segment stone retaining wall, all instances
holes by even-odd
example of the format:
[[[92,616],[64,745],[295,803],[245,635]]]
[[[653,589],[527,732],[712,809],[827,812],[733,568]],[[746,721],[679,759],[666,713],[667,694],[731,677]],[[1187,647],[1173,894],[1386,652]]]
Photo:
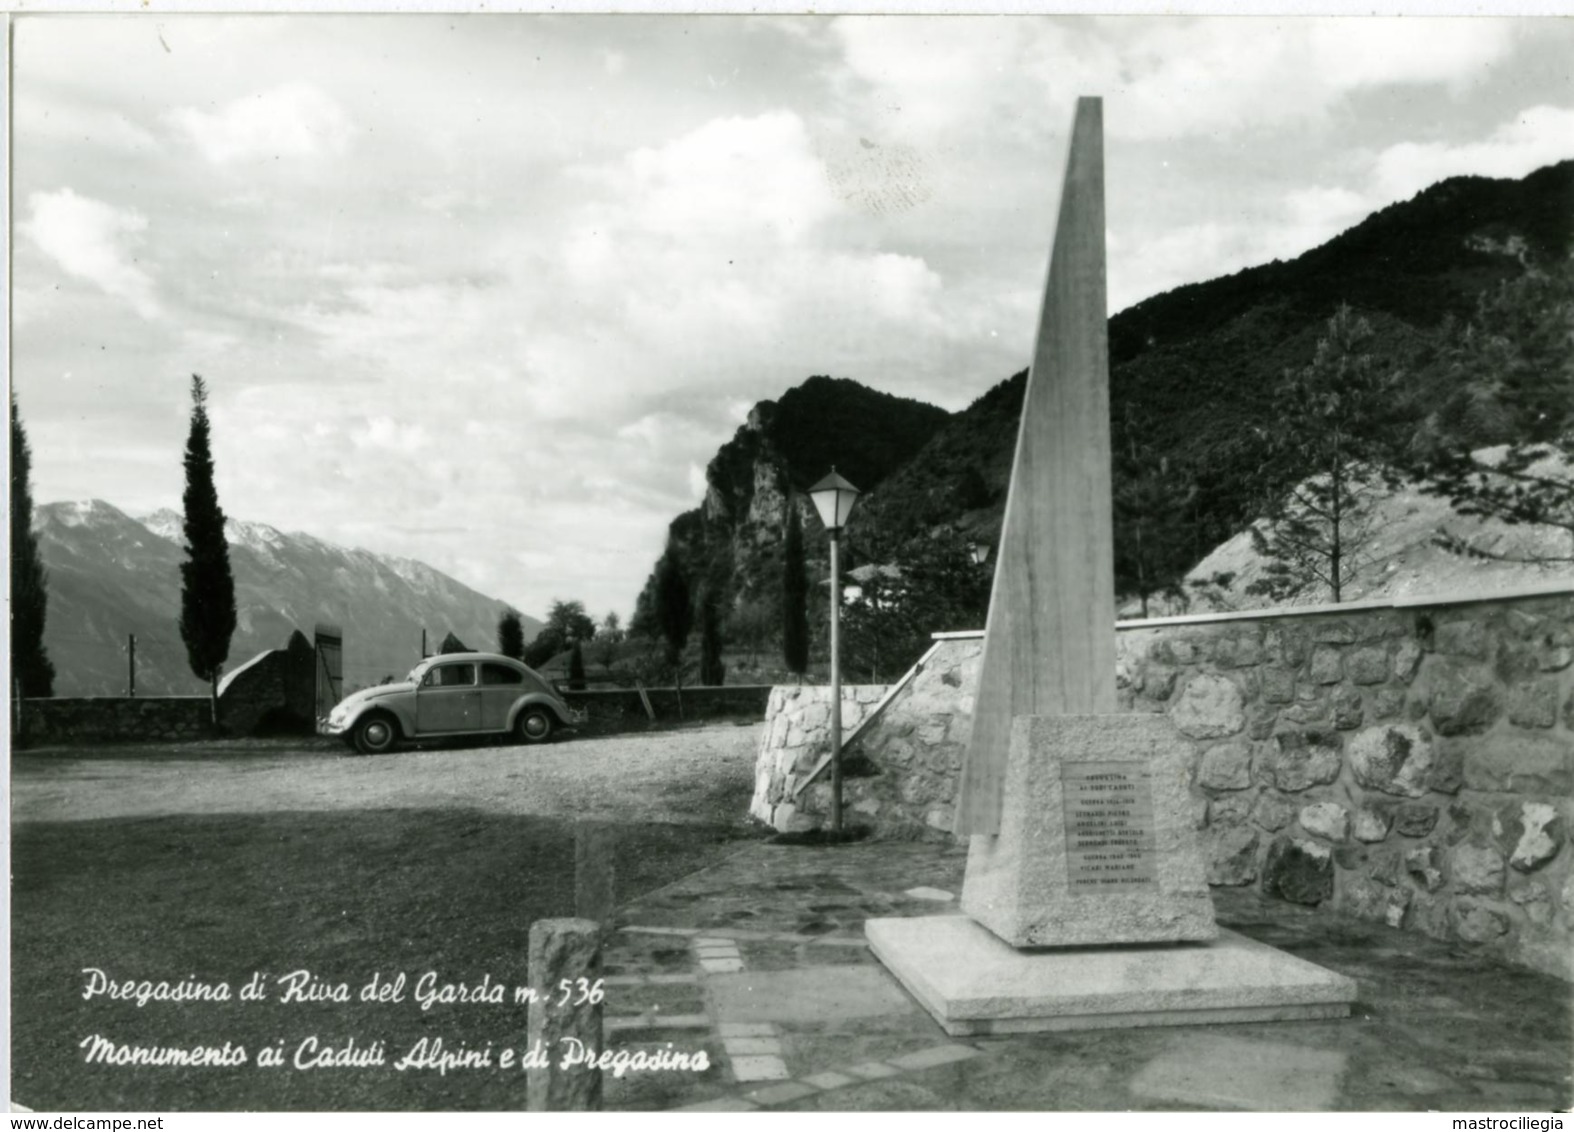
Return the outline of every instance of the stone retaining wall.
[[[100,697],[29,699],[22,700],[17,745],[70,744],[88,742],[195,740],[212,736],[210,699],[206,696],[178,696],[174,697]]]
[[[810,777],[820,759],[829,751],[830,706],[832,701],[829,686],[797,685],[772,688],[764,714],[769,723],[762,735],[750,815],[784,832],[799,832],[817,828],[830,809],[829,782],[811,799],[799,799],[794,789]],[[850,736],[885,694],[885,686],[842,686],[843,736]],[[850,783],[843,798],[852,798]]]
[[[1193,818],[1206,847],[1212,884],[1256,886],[1272,895],[1487,949],[1569,978],[1574,937],[1574,853],[1567,844],[1574,800],[1574,592],[1432,605],[1378,604],[1120,624],[1117,685],[1121,711],[1164,713],[1194,742]],[[928,663],[845,758],[856,776],[846,779],[845,803],[881,836],[949,837],[952,801],[968,734],[982,647],[981,634],[942,639]],[[802,689],[793,700],[772,698],[751,812],[762,820],[803,829],[824,820],[830,788],[822,778],[802,784],[829,745],[804,700],[825,689]],[[777,711],[796,726],[778,727]]]

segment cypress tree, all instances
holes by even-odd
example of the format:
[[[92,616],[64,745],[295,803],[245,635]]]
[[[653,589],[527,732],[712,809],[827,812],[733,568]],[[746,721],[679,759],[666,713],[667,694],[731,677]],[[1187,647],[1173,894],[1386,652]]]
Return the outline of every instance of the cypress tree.
[[[681,654],[692,627],[693,611],[689,586],[674,548],[670,544],[657,565],[654,604],[655,618],[665,641],[667,663],[673,668],[680,718],[682,714],[681,679]]]
[[[783,626],[783,657],[788,670],[801,677],[808,668],[809,638],[807,606],[808,592],[801,519],[796,502],[789,497],[784,549],[782,590]]]
[[[185,455],[184,530],[187,558],[181,565],[182,605],[179,626],[191,669],[198,678],[209,681],[214,724],[218,725],[218,683],[237,622],[234,585],[225,535],[225,517],[217,499],[211,450],[206,387],[199,375],[193,375],[191,386],[193,406]]]
[[[569,689],[574,690],[584,690],[586,683],[586,676],[581,644],[577,640],[573,643],[570,653],[568,668]]]
[[[514,659],[523,661],[525,645],[520,614],[510,608],[500,618],[497,631],[498,649],[499,654]]]
[[[722,659],[722,642],[720,630],[720,619],[716,587],[712,586],[706,592],[701,607],[701,637],[700,684],[718,686],[724,683],[725,671]]]
[[[25,697],[48,697],[53,695],[54,668],[47,655],[43,641],[47,608],[47,574],[41,560],[37,537],[31,528],[33,508],[30,483],[30,449],[13,396],[11,403],[11,485],[10,506],[11,536],[11,675]]]

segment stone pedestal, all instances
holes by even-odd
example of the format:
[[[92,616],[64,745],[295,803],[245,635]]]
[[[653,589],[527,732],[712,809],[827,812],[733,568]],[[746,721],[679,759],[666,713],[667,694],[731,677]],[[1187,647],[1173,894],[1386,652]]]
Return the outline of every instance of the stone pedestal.
[[[1224,930],[1210,943],[1086,947],[1019,951],[964,916],[868,920],[865,930],[873,952],[952,1036],[1345,1017],[1357,994],[1355,981],[1269,946]]]
[[[999,837],[973,837],[962,896],[962,915],[866,921],[871,950],[945,1029],[955,1035],[1342,1017],[1349,1014],[1357,985],[1344,976],[1217,927],[1200,850],[1190,818],[1190,745],[1162,715],[1017,717],[1012,726]]]
[[[1012,726],[999,835],[972,837],[961,902],[961,910],[1011,945],[1025,947],[1210,940],[1217,934],[1201,851],[1190,818],[1190,745],[1164,716],[1142,715],[1017,717]]]
[[[616,851],[616,827],[606,823],[580,822],[575,824],[575,911],[578,918],[594,921],[600,924],[603,932],[609,931],[616,903],[615,855]]]

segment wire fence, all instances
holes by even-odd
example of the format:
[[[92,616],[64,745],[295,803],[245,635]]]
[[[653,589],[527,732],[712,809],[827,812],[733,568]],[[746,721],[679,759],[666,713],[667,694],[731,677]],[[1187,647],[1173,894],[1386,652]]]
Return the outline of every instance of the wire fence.
[[[74,628],[46,629],[44,646],[55,667],[54,694],[58,697],[85,696],[152,696],[204,694],[207,685],[190,672],[186,646],[176,631],[142,629],[116,635]],[[404,677],[422,657],[420,637],[415,638],[406,653],[368,656],[352,644],[341,653],[340,667],[344,694]],[[232,649],[223,671],[232,671],[267,649],[263,647]]]

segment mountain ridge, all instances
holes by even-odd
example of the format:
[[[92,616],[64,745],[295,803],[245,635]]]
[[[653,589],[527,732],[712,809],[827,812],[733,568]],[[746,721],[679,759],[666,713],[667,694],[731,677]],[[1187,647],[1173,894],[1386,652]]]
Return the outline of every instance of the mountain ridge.
[[[403,673],[419,659],[423,627],[431,650],[450,631],[477,648],[491,646],[498,619],[508,607],[421,562],[335,544],[303,532],[284,532],[267,524],[230,517],[225,524],[237,597],[237,626],[225,668],[231,671],[265,649],[282,648],[297,629],[309,638],[319,621],[343,628],[345,691]],[[190,673],[179,636],[181,516],[165,508],[138,519],[101,499],[50,503],[35,507],[33,523],[48,576],[49,604],[44,641],[57,670],[56,695],[124,695],[128,682],[127,637],[137,636],[137,690],[139,694],[201,694],[206,687]],[[527,639],[541,626],[537,619],[523,616]]]
[[[1191,489],[1162,546],[1147,545],[1116,507],[1117,586],[1124,596],[1143,584],[1179,585],[1189,570],[1252,523],[1264,494],[1288,489],[1305,471],[1269,467],[1264,439],[1286,426],[1275,400],[1284,373],[1308,365],[1334,311],[1348,303],[1374,327],[1373,357],[1396,375],[1393,409],[1436,438],[1478,447],[1518,439],[1500,419],[1468,435],[1449,436],[1437,407],[1468,392],[1439,356],[1451,329],[1470,319],[1483,296],[1536,266],[1565,263],[1574,245],[1574,160],[1565,160],[1516,179],[1455,176],[1381,209],[1307,252],[1152,296],[1109,318],[1110,392],[1117,497],[1146,469],[1167,469],[1164,476]],[[1026,381],[1025,369],[989,388],[964,410],[945,415],[906,457],[865,482],[848,475],[865,493],[849,524],[844,565],[890,561],[941,530],[989,543],[998,535]],[[767,400],[708,465],[705,504],[674,519],[668,531],[696,584],[721,587],[733,614],[767,626],[780,625],[778,583],[782,506],[758,507],[752,485],[801,485],[826,470],[793,461],[791,439],[776,421],[771,443],[740,444]],[[804,418],[823,431],[847,432],[834,404],[824,399]],[[812,571],[824,571],[825,538],[804,540]],[[786,392],[807,407],[819,391],[806,382]],[[844,466],[863,438],[856,433],[836,462]],[[799,500],[808,532],[819,526],[811,506]]]

